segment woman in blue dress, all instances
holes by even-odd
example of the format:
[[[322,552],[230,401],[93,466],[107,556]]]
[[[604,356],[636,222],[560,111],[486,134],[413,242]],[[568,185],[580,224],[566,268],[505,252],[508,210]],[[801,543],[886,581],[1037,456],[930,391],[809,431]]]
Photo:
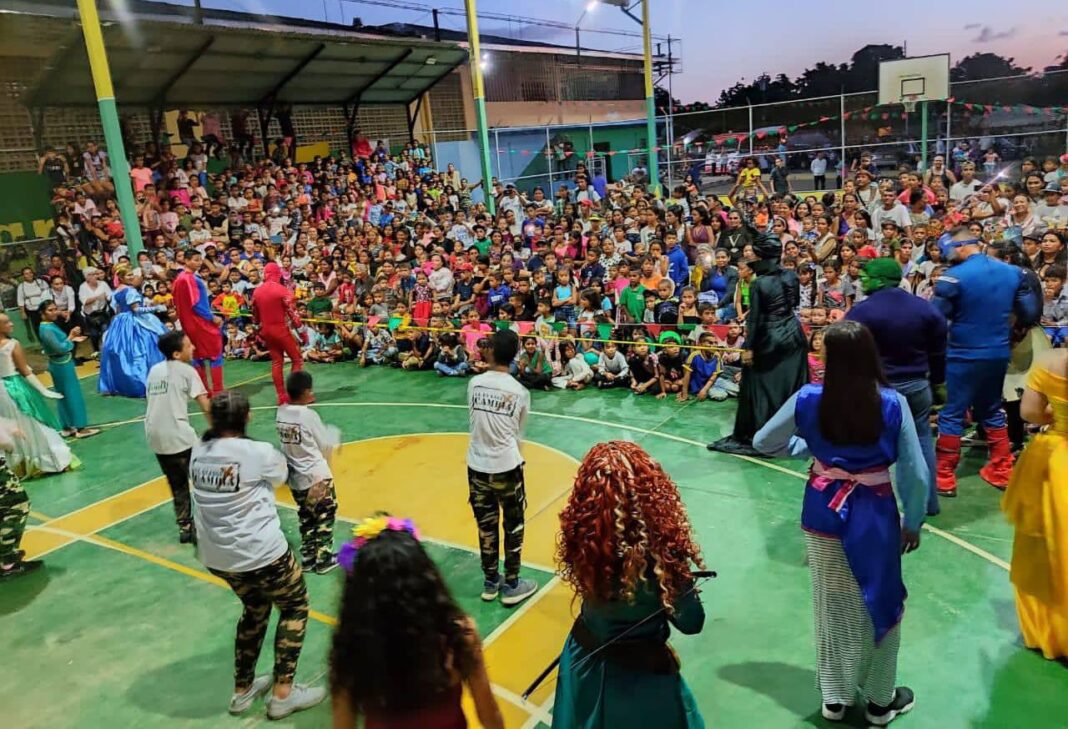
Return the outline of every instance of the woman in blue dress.
[[[704,565],[676,485],[657,463],[636,443],[616,441],[595,445],[583,460],[561,520],[558,554],[562,577],[582,600],[581,611],[562,649],[553,710],[553,727],[573,729],[699,729],[705,726],[693,696],[680,673],[680,662],[667,642],[673,627],[686,635],[701,632],[705,616],[690,569]]]
[[[164,306],[146,306],[138,288],[141,282],[141,270],[120,265],[115,272],[122,284],[114,293],[113,300],[117,313],[110,323],[105,333],[101,351],[98,390],[101,394],[145,398],[148,372],[154,365],[164,359],[158,347],[158,338],[167,331],[154,312],[165,310]]]
[[[866,704],[866,719],[870,725],[883,726],[912,709],[915,697],[910,689],[896,686],[897,659],[906,591],[901,574],[901,554],[917,548],[926,505],[927,471],[907,401],[886,383],[872,334],[858,322],[842,321],[826,328],[824,335],[826,366],[824,384],[806,385],[790,398],[754,438],[754,447],[766,454],[813,459],[802,507],[801,525],[804,532],[813,588],[819,689],[822,695],[822,716],[829,721],[842,721],[859,691]],[[896,463],[896,479],[891,486],[890,466]]]

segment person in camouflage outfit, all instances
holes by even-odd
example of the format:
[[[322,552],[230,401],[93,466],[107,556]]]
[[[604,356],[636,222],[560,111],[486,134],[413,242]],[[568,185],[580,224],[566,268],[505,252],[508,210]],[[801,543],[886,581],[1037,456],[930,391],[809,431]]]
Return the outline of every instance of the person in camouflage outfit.
[[[24,560],[24,553],[19,548],[26,524],[30,509],[29,499],[18,478],[8,466],[4,453],[14,449],[14,439],[20,435],[12,421],[0,420],[0,580],[11,578],[26,574],[40,568],[43,562],[34,560],[28,561]]]
[[[303,643],[309,610],[307,590],[301,570],[291,552],[287,552],[284,557],[264,567],[247,572],[228,572],[211,569],[211,572],[225,581],[242,602],[244,609],[237,628],[235,647],[235,686],[253,686],[256,665],[267,630],[272,606],[277,606],[280,614],[275,634],[274,657],[274,682],[279,683],[292,683]]]

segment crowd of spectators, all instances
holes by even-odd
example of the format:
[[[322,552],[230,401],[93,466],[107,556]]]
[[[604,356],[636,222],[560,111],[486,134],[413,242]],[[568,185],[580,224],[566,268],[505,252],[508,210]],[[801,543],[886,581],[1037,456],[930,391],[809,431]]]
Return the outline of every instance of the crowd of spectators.
[[[765,175],[753,159],[743,161],[729,196],[704,195],[692,178],[657,199],[640,178],[610,182],[578,163],[572,178],[550,190],[466,179],[451,163],[441,168],[426,145],[413,141],[392,149],[362,139],[349,153],[294,163],[295,131],[264,159],[245,158],[252,144],[225,144],[215,126],[200,139],[186,123],[181,155],[165,144],[133,148],[130,174],[144,249],[130,261],[106,152],[93,142],[43,154],[40,170],[54,183],[56,249],[46,264],[22,270],[16,299],[24,317],[35,324],[41,301],[56,300],[64,327],[81,326],[97,350],[109,317],[116,268],[125,262],[142,271],[141,292],[169,328],[177,325],[169,288],[190,247],[203,251],[205,278],[231,358],[267,359],[247,308],[267,261],[277,261],[306,321],[297,335],[310,361],[393,366],[459,376],[485,368],[479,344],[494,327],[514,328],[524,340],[514,371],[528,387],[629,387],[635,394],[722,399],[738,392],[739,350],[744,346],[754,229],[773,229],[784,242],[783,267],[796,269],[801,283],[799,318],[811,333],[841,317],[864,295],[857,281],[866,259],[895,256],[905,272],[900,287],[928,299],[946,267],[936,242],[947,229],[967,225],[998,255],[1034,272],[1045,292],[1044,327],[1058,343],[1068,322],[1065,263],[1068,238],[1068,158],[1025,161],[1012,175],[966,154],[936,155],[928,169],[881,175],[864,154],[843,174],[842,190],[799,194],[790,189],[787,176]],[[813,336],[810,364],[819,377],[819,336]]]

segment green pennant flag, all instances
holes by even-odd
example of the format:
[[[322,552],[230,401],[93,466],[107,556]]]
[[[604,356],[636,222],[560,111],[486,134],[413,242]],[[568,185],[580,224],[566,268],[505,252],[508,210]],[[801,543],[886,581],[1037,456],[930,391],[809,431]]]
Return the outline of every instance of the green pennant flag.
[[[391,317],[388,323],[388,327],[389,331],[394,332],[401,324],[403,320],[399,317]]]
[[[557,332],[565,332],[567,329],[567,322],[554,322],[552,326],[553,330]]]
[[[499,320],[494,322],[496,330],[501,331],[510,328],[511,322],[509,321],[501,321]]]
[[[681,332],[692,332],[696,326],[695,324],[685,324],[685,323],[677,326],[676,328]]]
[[[609,323],[599,323],[597,326],[597,330],[599,338],[607,340],[611,338],[612,334],[612,325]]]
[[[798,125],[795,124],[793,125],[788,126],[788,131],[792,132],[796,131],[798,129]]]

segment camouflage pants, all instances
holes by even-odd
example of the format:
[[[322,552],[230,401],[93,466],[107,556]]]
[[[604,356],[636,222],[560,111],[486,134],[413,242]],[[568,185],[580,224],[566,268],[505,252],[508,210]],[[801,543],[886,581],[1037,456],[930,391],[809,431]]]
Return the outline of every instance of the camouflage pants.
[[[0,456],[0,563],[6,564],[16,561],[16,556],[24,531],[30,508],[29,499],[19,480],[8,467],[4,458]]]
[[[319,561],[327,559],[333,552],[333,532],[337,507],[336,493],[332,479],[320,483],[307,490],[292,490],[291,492],[298,507],[298,515],[301,538],[300,556],[305,559]],[[314,492],[322,492],[321,496],[313,504],[308,496]]]
[[[469,500],[478,526],[482,570],[487,581],[495,581],[499,576],[500,524],[503,514],[505,580],[511,582],[519,578],[525,523],[526,498],[523,469],[522,464],[512,471],[495,474],[486,474],[468,468]]]
[[[156,454],[157,460],[170,488],[173,499],[173,505],[179,530],[183,532],[192,530],[193,524],[188,476],[191,454],[191,448],[178,453],[170,454]]]
[[[257,661],[267,632],[272,605],[277,607],[280,614],[275,633],[274,656],[274,679],[276,683],[292,683],[305,635],[309,609],[307,591],[301,568],[288,550],[283,556],[267,566],[247,572],[239,573],[211,570],[213,574],[226,581],[245,607],[237,626],[235,646],[235,687],[250,687],[254,679]]]

